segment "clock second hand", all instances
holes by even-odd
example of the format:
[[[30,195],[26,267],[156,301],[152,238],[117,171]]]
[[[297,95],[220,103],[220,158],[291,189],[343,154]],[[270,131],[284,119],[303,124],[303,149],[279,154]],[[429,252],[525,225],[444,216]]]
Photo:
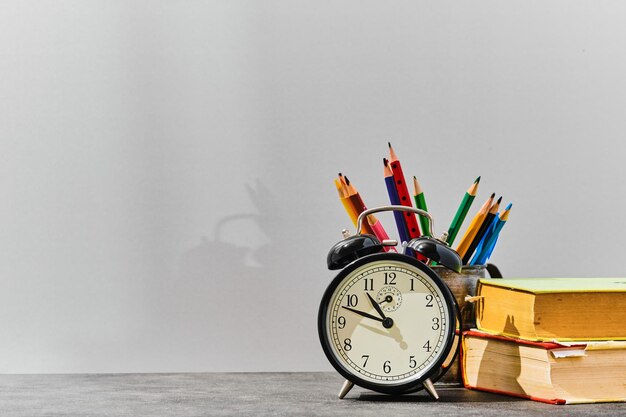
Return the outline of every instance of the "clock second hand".
[[[381,304],[385,302],[391,302],[393,301],[393,297],[391,295],[387,295],[379,304]]]

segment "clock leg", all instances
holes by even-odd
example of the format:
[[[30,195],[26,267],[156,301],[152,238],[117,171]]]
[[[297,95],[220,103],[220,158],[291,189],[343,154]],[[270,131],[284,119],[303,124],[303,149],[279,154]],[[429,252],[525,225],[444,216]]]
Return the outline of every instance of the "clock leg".
[[[354,385],[353,383],[347,380],[346,379],[338,395],[339,399],[343,399],[347,393],[351,390]]]
[[[438,400],[439,396],[435,389],[434,385],[430,379],[426,379],[423,383],[424,387],[426,390],[434,400]]]

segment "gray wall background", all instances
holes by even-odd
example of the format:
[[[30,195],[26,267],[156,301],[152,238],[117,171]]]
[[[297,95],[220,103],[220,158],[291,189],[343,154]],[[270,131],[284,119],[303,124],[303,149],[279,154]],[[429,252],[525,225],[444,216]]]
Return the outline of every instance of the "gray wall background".
[[[355,182],[369,207],[387,203],[381,161],[390,140],[400,156],[406,174],[420,178],[439,232],[447,227],[466,189],[478,174],[483,178],[471,216],[492,191],[515,204],[493,258],[507,276],[623,276],[624,198],[626,110],[625,4],[621,2],[547,2],[295,1],[238,2],[230,1],[168,1],[10,1],[0,4],[0,372],[330,371],[318,343],[315,322],[319,298],[333,274],[325,269],[326,252],[350,223],[339,202],[331,179],[341,170]],[[392,216],[379,216],[390,231],[394,229]]]

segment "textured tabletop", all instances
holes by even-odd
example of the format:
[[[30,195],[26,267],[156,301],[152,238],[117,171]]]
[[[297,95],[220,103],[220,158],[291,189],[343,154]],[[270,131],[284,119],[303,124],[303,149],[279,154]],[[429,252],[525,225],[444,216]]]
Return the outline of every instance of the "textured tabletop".
[[[336,395],[343,380],[335,373],[185,373],[181,374],[102,374],[80,375],[0,375],[0,409],[2,416],[242,416],[328,416],[332,415],[385,416],[490,416],[527,416],[531,415],[570,416],[626,416],[626,403],[558,406],[456,388],[439,388],[441,399],[436,402],[423,393],[397,397],[380,395],[355,387],[342,401]]]

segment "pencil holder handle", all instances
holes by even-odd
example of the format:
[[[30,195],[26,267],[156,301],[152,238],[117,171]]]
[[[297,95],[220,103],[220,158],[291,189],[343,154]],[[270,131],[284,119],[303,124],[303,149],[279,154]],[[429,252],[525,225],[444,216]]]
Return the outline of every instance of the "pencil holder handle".
[[[386,206],[381,206],[365,210],[358,215],[356,233],[358,236],[361,232],[363,219],[367,216],[374,213],[388,211],[397,211],[412,212],[423,216],[428,219],[428,229],[429,235],[434,237],[433,229],[434,221],[432,216],[427,212],[423,210],[411,207],[400,205],[388,205]]]

